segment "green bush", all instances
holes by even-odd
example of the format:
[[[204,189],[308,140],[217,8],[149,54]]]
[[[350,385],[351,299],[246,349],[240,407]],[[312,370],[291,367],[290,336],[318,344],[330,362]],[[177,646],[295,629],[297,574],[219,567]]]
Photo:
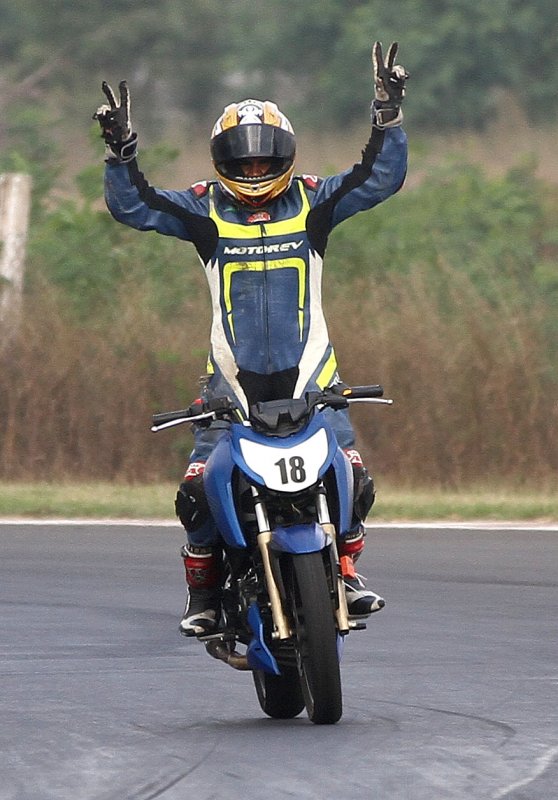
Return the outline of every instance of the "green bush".
[[[114,222],[102,201],[103,165],[99,164],[85,169],[76,178],[78,196],[59,202],[53,209],[48,202],[32,226],[29,243],[28,292],[33,293],[46,283],[55,287],[64,298],[65,311],[81,321],[97,325],[108,322],[120,312],[121,294],[132,294],[136,302],[167,320],[180,312],[185,300],[199,290],[200,264],[189,244],[151,232],[140,234]],[[143,154],[142,162],[148,172],[173,159],[177,153],[163,145]]]
[[[459,274],[465,276],[498,313],[506,314],[516,307],[525,308],[538,301],[548,310],[548,327],[558,332],[553,309],[558,299],[558,282],[556,268],[558,252],[555,222],[555,190],[535,178],[533,164],[515,168],[502,177],[488,178],[478,166],[451,163],[428,174],[417,189],[403,191],[369,213],[360,214],[340,227],[332,236],[329,252],[329,272],[335,287],[359,278],[369,278],[371,290],[376,282],[383,282],[395,274],[409,275],[418,271],[428,276],[431,290],[439,298],[438,311],[442,313],[447,304],[443,299],[450,292]]]

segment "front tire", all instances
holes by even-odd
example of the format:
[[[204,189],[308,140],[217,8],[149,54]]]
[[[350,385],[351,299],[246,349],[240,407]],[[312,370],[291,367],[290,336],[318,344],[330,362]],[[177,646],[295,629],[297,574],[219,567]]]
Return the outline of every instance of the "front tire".
[[[300,684],[298,672],[295,667],[281,667],[281,675],[275,675],[259,670],[253,672],[253,678],[259,702],[262,710],[269,716],[276,719],[291,719],[297,716],[305,707],[305,703]]]
[[[304,701],[309,719],[315,724],[335,724],[342,716],[342,694],[334,611],[323,559],[320,552],[293,555],[291,562],[292,567],[289,585],[291,608],[296,631],[297,664]]]

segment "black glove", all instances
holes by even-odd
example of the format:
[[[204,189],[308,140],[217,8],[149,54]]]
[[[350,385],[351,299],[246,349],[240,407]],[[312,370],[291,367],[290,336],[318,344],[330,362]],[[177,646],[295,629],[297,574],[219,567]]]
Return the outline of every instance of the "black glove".
[[[394,66],[395,57],[398,49],[398,42],[393,42],[390,46],[384,61],[381,42],[376,41],[373,48],[372,57],[374,74],[375,96],[373,103],[373,122],[374,126],[381,129],[396,126],[401,124],[403,117],[401,105],[405,95],[405,83],[409,76],[405,68],[399,65]]]
[[[130,97],[126,81],[121,81],[119,84],[120,102],[118,106],[113,90],[104,80],[101,87],[109,103],[100,106],[92,117],[99,122],[101,129],[101,135],[106,144],[106,160],[121,163],[129,162],[136,156],[137,146],[137,135],[132,132],[130,118]]]

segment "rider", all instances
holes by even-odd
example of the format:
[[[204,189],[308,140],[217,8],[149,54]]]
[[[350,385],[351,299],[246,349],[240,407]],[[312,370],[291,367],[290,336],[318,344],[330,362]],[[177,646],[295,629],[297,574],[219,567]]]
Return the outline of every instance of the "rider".
[[[110,213],[118,221],[140,230],[152,230],[193,243],[206,273],[212,299],[211,348],[202,399],[227,395],[247,409],[255,402],[294,397],[340,382],[334,351],[329,340],[321,303],[322,264],[330,230],[359,211],[370,209],[398,191],[405,179],[407,156],[406,136],[400,126],[407,73],[401,65],[393,66],[398,44],[393,42],[384,58],[380,42],[375,43],[372,54],[375,94],[371,109],[372,131],[359,163],[336,175],[323,178],[294,174],[295,136],[288,118],[271,102],[250,99],[227,106],[212,130],[210,148],[217,180],[198,182],[183,192],[151,188],[137,163],[137,135],[131,128],[129,92],[125,81],[120,82],[120,104],[106,82],[102,87],[108,101],[96,113],[106,145],[105,196]],[[218,422],[196,432],[194,450],[176,498],[176,512],[185,529],[187,540],[182,552],[189,595],[179,628],[187,637],[215,629],[219,621],[222,574],[222,554],[218,532],[211,517],[203,487],[203,473],[206,460],[223,432],[225,423]],[[374,485],[354,445],[354,434],[347,412],[330,411],[330,423],[353,468],[355,492],[352,528],[338,543],[349,609],[351,615],[367,615],[382,608],[385,600],[365,587],[353,567],[364,546],[364,521],[374,501]]]

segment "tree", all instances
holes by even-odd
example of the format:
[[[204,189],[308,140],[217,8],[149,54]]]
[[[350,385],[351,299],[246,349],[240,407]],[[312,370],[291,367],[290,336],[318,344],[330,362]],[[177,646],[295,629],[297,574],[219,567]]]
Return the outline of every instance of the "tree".
[[[0,66],[6,85],[14,86],[52,61],[52,53],[60,55],[41,81],[52,114],[71,115],[89,107],[102,79],[116,82],[126,77],[134,93],[141,93],[142,105],[135,108],[137,125],[156,136],[177,114],[188,123],[213,120],[224,103],[250,94],[271,96],[307,126],[334,127],[365,118],[372,93],[371,45],[375,39],[400,42],[400,58],[412,75],[405,109],[415,128],[443,130],[482,126],[493,114],[496,90],[502,87],[514,93],[533,120],[550,120],[558,111],[555,88],[558,75],[558,5],[550,0],[495,0],[483,4],[469,0],[321,0],[271,0],[259,5],[257,15],[251,0],[160,0],[155,4],[147,0],[73,0],[50,0],[48,15],[34,0],[1,0],[2,26],[0,30]]]

